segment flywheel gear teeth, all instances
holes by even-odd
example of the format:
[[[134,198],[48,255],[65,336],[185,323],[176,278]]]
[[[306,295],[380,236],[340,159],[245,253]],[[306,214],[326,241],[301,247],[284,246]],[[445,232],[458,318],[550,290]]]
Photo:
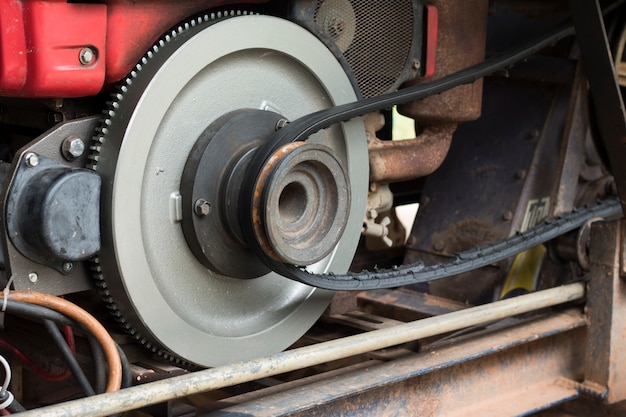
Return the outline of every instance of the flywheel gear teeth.
[[[238,11],[212,13],[193,18],[189,21],[164,34],[144,55],[132,70],[115,89],[116,91],[111,94],[111,99],[106,102],[106,107],[103,111],[103,116],[92,140],[87,167],[98,173],[98,163],[102,146],[106,141],[106,136],[121,103],[133,85],[133,81],[138,75],[154,58],[160,51],[186,31],[199,25],[212,24],[231,17],[247,15],[252,14],[246,11]],[[91,259],[92,265],[92,276],[101,295],[102,300],[112,317],[121,329],[153,353],[180,366],[193,366],[193,365],[169,352],[158,348],[155,344],[142,335],[137,329],[133,327],[123,315],[121,310],[115,301],[109,289],[98,257]]]
[[[157,355],[180,364],[210,366],[245,355],[227,346],[238,344],[242,337],[247,337],[267,351],[283,349],[290,345],[300,331],[304,333],[328,305],[333,294],[293,283],[283,285],[281,277],[274,275],[256,281],[245,294],[260,318],[251,319],[241,306],[239,293],[230,289],[239,289],[241,282],[191,263],[192,280],[177,283],[168,278],[178,272],[167,268],[155,254],[161,254],[160,248],[132,245],[138,252],[127,251],[129,239],[140,243],[144,222],[171,221],[162,205],[150,213],[143,212],[143,192],[153,192],[156,183],[167,195],[180,187],[179,170],[182,159],[177,155],[169,172],[155,182],[147,181],[145,190],[140,184],[149,164],[134,157],[137,145],[152,156],[152,140],[156,141],[157,157],[163,159],[159,164],[170,164],[170,154],[163,151],[163,138],[179,131],[167,118],[165,128],[152,122],[144,135],[133,122],[138,113],[142,121],[152,121],[151,106],[139,109],[141,102],[154,103],[155,86],[171,86],[171,71],[185,70],[186,62],[194,62],[193,68],[186,71],[177,86],[183,89],[188,79],[204,72],[200,70],[226,56],[228,64],[246,68],[239,60],[256,62],[262,50],[282,52],[260,67],[263,73],[275,73],[278,66],[292,74],[287,90],[261,89],[253,102],[247,93],[235,98],[225,97],[229,107],[246,108],[264,105],[266,98],[277,101],[278,109],[294,113],[293,117],[314,112],[333,104],[343,104],[357,99],[348,76],[329,50],[312,34],[295,24],[276,17],[252,16],[257,13],[230,11],[202,15],[170,29],[150,48],[110,94],[89,147],[89,167],[104,178],[102,227],[104,248],[93,262],[92,274],[104,304],[123,331]],[[366,160],[366,144],[361,125],[356,122],[324,135],[319,139],[340,152],[343,158]],[[352,258],[358,239],[351,235],[338,246],[337,252],[346,255],[330,259],[320,266],[320,270],[347,269],[344,259]],[[199,284],[216,306],[214,294],[226,294],[229,301],[219,310],[220,320],[209,319],[204,301],[195,298]],[[224,33],[240,30],[252,34],[215,53],[206,52],[206,45],[223,39]],[[163,228],[149,228],[146,233],[151,244],[161,234],[178,239],[180,231],[168,222]],[[204,346],[211,346],[211,351],[181,343],[181,328]],[[191,105],[192,99],[171,99],[168,92],[167,101],[157,105],[160,114],[168,111],[169,100],[178,105]],[[302,107],[292,110],[292,93],[306,91],[311,99],[301,99]],[[223,110],[212,103],[209,110],[202,110],[207,124]],[[311,47],[315,54],[300,52],[294,48],[294,38]],[[186,259],[190,255],[182,241],[177,246],[176,259]],[[221,78],[211,75],[202,87],[222,85]],[[271,35],[265,41],[269,26],[292,36]],[[266,307],[280,302],[285,303],[278,315]],[[135,270],[138,258],[141,265],[149,265],[156,272]],[[251,16],[238,22],[217,23],[238,16]],[[360,230],[361,219],[354,218],[353,230]],[[367,188],[365,179],[358,189],[364,197]],[[128,211],[127,196],[132,200],[132,211]],[[173,117],[179,117],[180,109],[174,108]],[[154,299],[164,308],[154,309]],[[197,63],[194,57],[205,56]],[[357,164],[352,164],[350,169],[356,170]]]

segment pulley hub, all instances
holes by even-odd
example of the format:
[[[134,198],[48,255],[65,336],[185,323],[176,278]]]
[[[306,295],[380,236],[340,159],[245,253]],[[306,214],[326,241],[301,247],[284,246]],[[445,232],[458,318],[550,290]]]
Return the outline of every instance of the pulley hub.
[[[269,159],[259,174],[253,197],[252,216],[256,238],[267,255],[280,262],[298,265],[310,265],[324,258],[333,250],[343,233],[348,218],[350,201],[350,185],[344,165],[327,146],[303,142],[295,142],[283,146]]]
[[[250,158],[256,148],[267,140],[275,131],[275,126],[282,116],[274,112],[251,109],[243,109],[230,112],[220,117],[206,128],[196,141],[190,152],[181,177],[181,192],[183,213],[182,226],[186,241],[194,255],[204,266],[218,273],[235,278],[246,279],[259,277],[270,271],[247,246],[239,225],[239,190]]]
[[[310,265],[323,259],[335,248],[345,229],[349,213],[350,197],[350,185],[345,165],[327,145],[303,142],[291,143],[278,150],[255,176],[259,179],[252,195],[241,195],[241,185],[248,170],[249,161],[257,148],[271,139],[284,117],[274,112],[252,109],[243,109],[233,111],[219,118],[203,131],[190,151],[181,179],[181,190],[183,214],[182,225],[185,238],[194,255],[203,265],[218,273],[241,279],[257,278],[270,270],[248,246],[240,225],[240,217],[253,218],[255,246],[276,261],[298,265]],[[241,213],[241,199],[253,200],[252,213]]]

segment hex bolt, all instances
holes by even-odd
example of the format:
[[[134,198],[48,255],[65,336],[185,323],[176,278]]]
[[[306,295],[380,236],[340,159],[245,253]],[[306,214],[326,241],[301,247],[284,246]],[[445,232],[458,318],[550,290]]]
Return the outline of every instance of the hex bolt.
[[[82,65],[89,65],[93,63],[95,61],[96,55],[93,49],[88,47],[87,47],[80,49],[79,56],[79,60]]]
[[[412,63],[412,68],[414,71],[418,71],[421,67],[421,62],[419,61],[420,60],[414,59]]]
[[[26,154],[24,159],[27,166],[33,168],[31,167],[36,167],[39,163],[39,158],[37,154],[31,152],[31,153]]]
[[[82,139],[75,136],[69,136],[63,140],[61,148],[64,158],[69,161],[72,161],[80,157],[84,154],[85,149],[85,145]]]
[[[74,267],[74,264],[71,262],[64,262],[62,266],[62,268],[63,272],[68,273],[72,271]]]
[[[38,274],[35,272],[31,272],[28,274],[28,278],[31,283],[36,283],[38,280]]]
[[[289,122],[287,119],[281,119],[276,123],[275,130],[277,131],[286,126]]]
[[[197,200],[194,206],[194,211],[196,215],[201,217],[205,217],[209,215],[211,211],[211,204],[207,201],[206,200],[201,198]]]

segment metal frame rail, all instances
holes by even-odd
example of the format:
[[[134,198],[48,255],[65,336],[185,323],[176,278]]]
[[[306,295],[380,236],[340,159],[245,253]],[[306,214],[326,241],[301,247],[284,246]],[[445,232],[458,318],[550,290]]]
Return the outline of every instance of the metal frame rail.
[[[430,346],[427,350],[382,363],[365,363],[353,369],[294,383],[289,383],[227,399],[227,404],[217,402],[196,412],[202,416],[396,415],[489,416],[511,416],[526,415],[578,397],[583,393],[595,395],[610,403],[626,400],[626,382],[618,377],[626,363],[626,352],[618,346],[624,339],[626,325],[623,276],[622,221],[593,224],[590,243],[592,264],[588,292],[585,283],[575,283],[519,297],[283,352],[272,356],[210,369],[134,387],[120,391],[68,402],[23,413],[25,417],[33,415],[62,416],[104,416],[260,379],[436,335],[440,335],[474,326],[490,324],[502,319],[575,301],[587,296],[586,312],[581,312],[581,306],[528,318],[508,327],[496,327]]]
[[[191,395],[264,378],[404,343],[467,328],[473,326],[489,324],[502,319],[582,299],[585,293],[585,284],[575,283],[516,298],[436,316],[412,322],[287,351],[267,357],[223,366],[133,387],[120,391],[98,395],[34,410],[21,414],[26,417],[33,415],[59,416],[105,416]],[[584,323],[579,315],[573,327],[579,327]],[[380,375],[366,380],[374,383]],[[269,408],[269,415],[277,415],[275,410]],[[442,368],[443,364],[433,364],[433,368]],[[478,351],[472,355],[483,356]],[[387,380],[382,385],[389,385]]]
[[[589,283],[575,283],[523,296],[287,351],[268,357],[228,365],[137,386],[117,392],[104,394],[29,411],[21,415],[72,416],[104,416],[181,398],[320,364],[478,325],[488,325],[484,330],[431,344],[424,350],[384,362],[367,361],[354,366],[229,398],[197,409],[195,416],[287,416],[334,415],[516,416],[527,415],[585,395],[592,395],[609,404],[626,400],[626,381],[618,377],[626,368],[626,351],[620,347],[626,333],[626,312],[624,274],[623,221],[595,223],[592,227],[590,246],[591,269]],[[535,315],[506,326],[488,326],[499,320],[564,304],[568,305],[558,311]],[[587,296],[584,311],[581,304],[570,304]]]

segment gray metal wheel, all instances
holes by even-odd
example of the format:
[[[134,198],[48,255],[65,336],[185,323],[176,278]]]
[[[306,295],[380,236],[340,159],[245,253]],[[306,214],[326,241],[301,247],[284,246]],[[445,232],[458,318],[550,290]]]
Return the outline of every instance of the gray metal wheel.
[[[204,267],[192,254],[184,238],[180,223],[179,192],[183,168],[194,142],[207,126],[229,111],[245,108],[263,109],[279,113],[291,120],[320,109],[357,100],[351,82],[331,52],[312,34],[291,22],[268,16],[243,15],[215,21],[205,15],[167,34],[146,56],[124,83],[112,104],[93,147],[93,167],[103,178],[102,207],[102,250],[98,260],[98,277],[110,307],[127,330],[154,351],[203,366],[212,366],[280,351],[294,342],[315,322],[327,306],[333,294],[294,282],[272,273],[253,279],[236,279],[220,275]],[[362,121],[356,120],[319,133],[309,140],[331,147],[346,164],[351,184],[351,199],[349,219],[341,241],[329,256],[309,268],[316,271],[346,272],[359,239],[367,192],[368,176],[367,145]]]

